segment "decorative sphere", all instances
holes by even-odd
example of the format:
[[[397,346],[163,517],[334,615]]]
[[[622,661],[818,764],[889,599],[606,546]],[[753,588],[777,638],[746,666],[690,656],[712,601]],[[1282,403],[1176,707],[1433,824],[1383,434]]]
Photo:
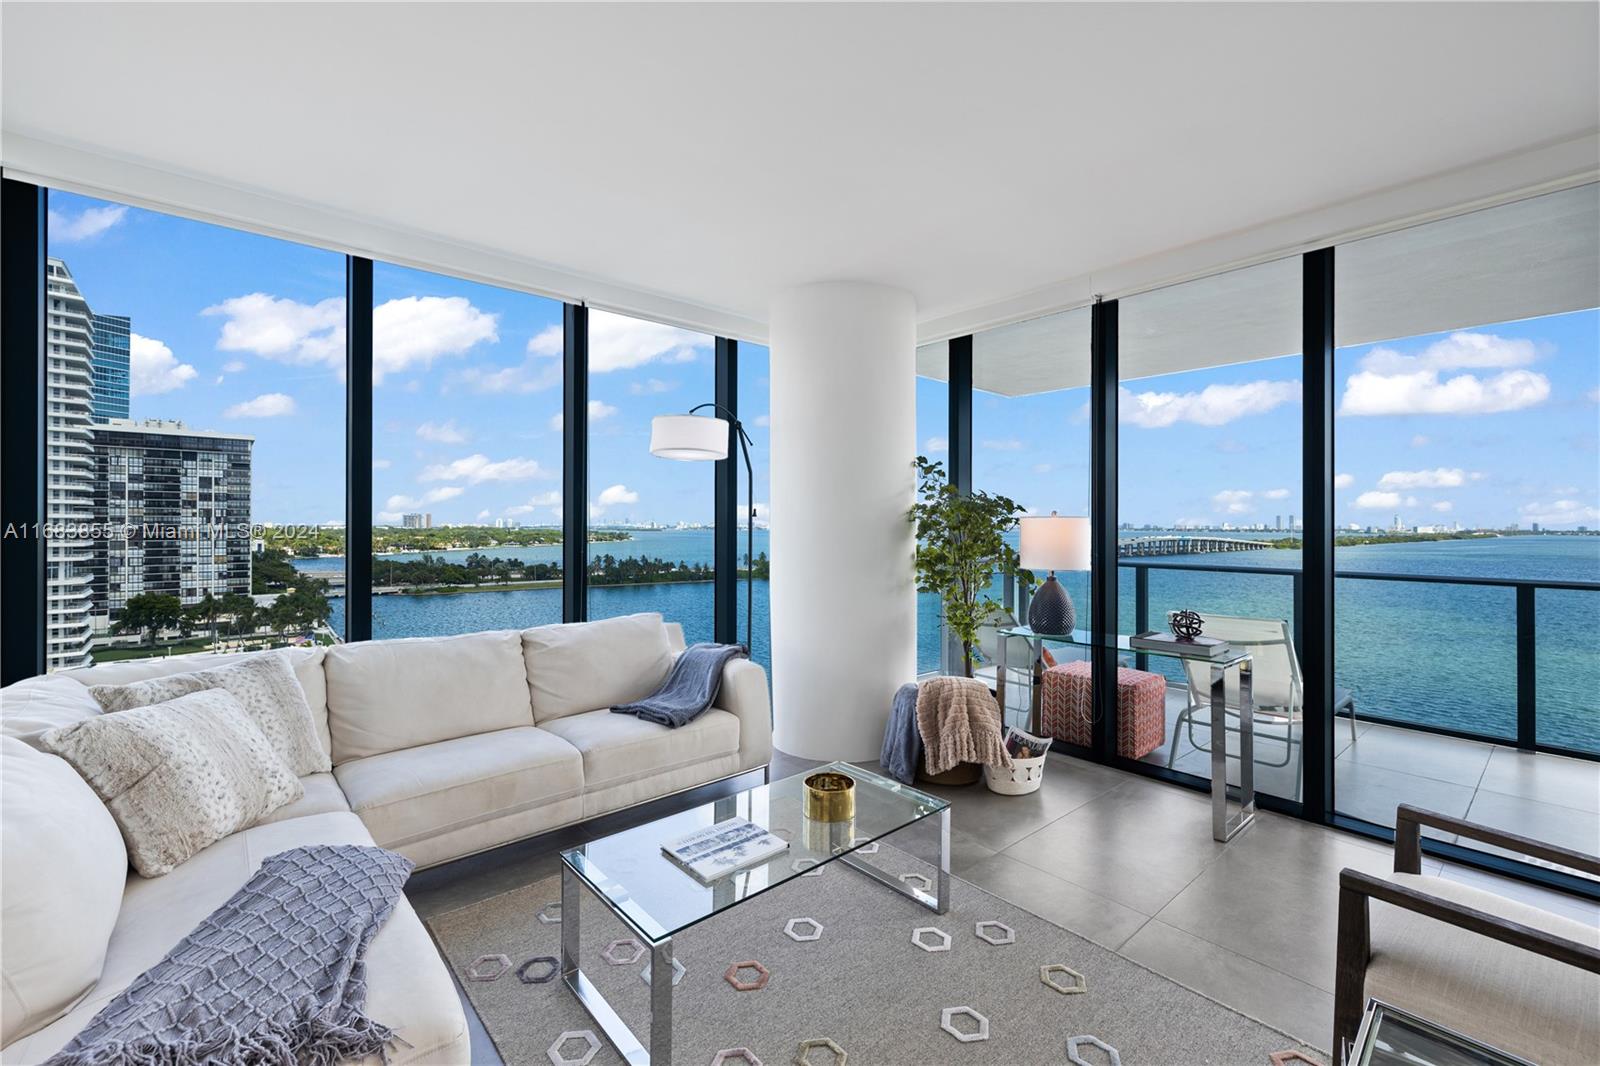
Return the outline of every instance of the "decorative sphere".
[[[1173,613],[1169,620],[1169,626],[1174,635],[1183,639],[1191,640],[1199,636],[1203,630],[1203,621],[1200,615],[1192,610],[1182,610]]]

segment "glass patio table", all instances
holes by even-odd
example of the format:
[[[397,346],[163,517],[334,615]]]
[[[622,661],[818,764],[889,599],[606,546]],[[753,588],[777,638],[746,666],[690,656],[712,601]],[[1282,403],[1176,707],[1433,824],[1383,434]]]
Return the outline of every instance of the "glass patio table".
[[[847,763],[837,762],[749,789],[561,852],[561,970],[563,980],[627,1062],[637,1065],[672,1062],[673,936],[752,898],[836,860],[943,915],[949,908],[949,802]],[[648,1050],[580,968],[580,893],[583,889],[601,901],[648,950],[650,997]],[[770,859],[743,868],[707,884],[664,856],[661,846],[731,818],[743,818],[790,842],[788,848]],[[937,856],[926,856],[934,871],[923,887],[880,870],[862,858],[878,851],[878,841],[930,818],[936,818]],[[824,770],[846,774],[855,781],[854,818],[839,822],[817,821],[804,817],[804,778]]]
[[[1161,650],[1133,647],[1128,635],[1119,635],[1107,644],[1114,652],[1160,656],[1209,665],[1209,702],[1211,738],[1211,787],[1213,840],[1226,843],[1253,823],[1256,811],[1254,784],[1253,722],[1254,714],[1251,680],[1252,653],[1236,649],[1218,658],[1199,652],[1188,655],[1177,649]],[[1039,633],[1024,625],[998,628],[998,660],[996,672],[996,699],[1004,709],[1009,645],[1012,639],[1025,640],[1029,644],[1032,680],[1029,731],[1037,734],[1041,728],[1042,652],[1046,642],[1093,649],[1096,644],[1090,631],[1080,629],[1061,634]],[[1239,697],[1239,811],[1230,817],[1228,813],[1226,684],[1229,672],[1236,673]]]

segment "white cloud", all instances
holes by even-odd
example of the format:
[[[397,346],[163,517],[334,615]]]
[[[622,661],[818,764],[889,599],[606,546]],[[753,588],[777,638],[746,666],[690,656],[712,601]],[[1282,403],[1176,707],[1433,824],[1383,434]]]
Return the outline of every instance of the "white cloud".
[[[711,337],[680,328],[603,311],[591,310],[589,318],[589,368],[591,372],[600,373],[633,368],[655,362],[677,363],[694,361],[698,349],[709,349],[713,342]],[[560,351],[560,327],[551,327],[530,341],[529,350],[535,354],[550,355]],[[553,330],[557,334],[553,342],[550,336]]]
[[[525,503],[511,506],[505,509],[505,514],[509,516],[517,516],[533,513],[537,507],[549,507],[554,509],[556,514],[559,515],[562,496],[558,489],[530,497]]]
[[[222,369],[225,373],[239,373],[246,369],[246,363],[242,360],[230,360],[223,364]]]
[[[1428,436],[1418,434],[1412,437],[1410,444],[1412,448],[1419,448],[1427,446],[1432,441]]]
[[[545,328],[539,333],[529,339],[526,348],[527,354],[547,357],[557,357],[564,354],[564,325],[554,324]]]
[[[283,393],[267,393],[229,407],[223,412],[226,418],[262,418],[288,416],[296,412],[297,406],[293,397]]]
[[[86,208],[75,217],[69,217],[53,210],[48,211],[48,228],[50,241],[71,243],[91,239],[107,231],[122,221],[129,209],[124,205],[106,205]]]
[[[130,395],[135,396],[155,395],[179,389],[197,376],[197,371],[192,365],[179,362],[169,347],[159,340],[131,333],[129,338],[130,348]]]
[[[750,422],[752,426],[764,428],[770,427],[771,423],[771,419],[770,414],[762,414],[754,417]]]
[[[601,516],[609,509],[618,505],[631,504],[637,502],[639,498],[639,494],[622,484],[614,484],[604,489],[599,495],[589,506],[589,513],[591,518],[597,518]]]
[[[1044,462],[1034,464],[1032,468],[1032,472],[1039,475],[1049,474],[1053,468],[1052,463]]]
[[[632,382],[629,387],[630,393],[634,395],[648,395],[659,394],[674,390],[678,387],[678,383],[666,381],[658,378],[650,378],[643,382]]]
[[[1353,484],[1354,480],[1354,476],[1347,473],[1339,473],[1335,475],[1334,483],[1335,488],[1346,488]]]
[[[1279,500],[1288,498],[1291,492],[1286,488],[1278,488],[1264,491],[1261,497],[1271,500]]]
[[[1013,438],[1006,438],[1002,439],[986,439],[981,442],[981,447],[988,450],[1007,451],[1020,451],[1023,447],[1023,441]]]
[[[372,465],[374,469],[387,469],[391,468],[392,464],[391,460],[384,458],[375,458]]]
[[[493,461],[479,452],[449,463],[428,465],[419,473],[418,480],[423,482],[464,480],[473,485],[489,481],[522,480],[554,476],[535,460],[522,457]]]
[[[1231,514],[1240,514],[1249,512],[1252,508],[1250,502],[1254,494],[1249,490],[1223,490],[1213,495],[1212,499],[1213,503],[1218,510]]]
[[[487,509],[481,509],[476,516],[479,521],[485,520],[491,517],[492,512]]]
[[[479,367],[468,368],[462,371],[461,379],[479,393],[515,393],[524,394],[548,390],[562,384],[563,370],[561,362],[531,358],[520,364],[493,370]]]
[[[1466,471],[1459,468],[1445,468],[1442,467],[1430,470],[1406,471],[1393,471],[1383,474],[1377,483],[1381,489],[1405,490],[1447,488],[1459,487],[1465,484],[1469,476]],[[1477,480],[1481,475],[1473,474],[1473,480]]]
[[[591,424],[615,415],[619,411],[616,407],[597,400],[590,400],[587,405],[588,411],[588,419]],[[548,420],[548,427],[553,432],[560,432],[564,425],[564,416],[563,412],[558,412]]]
[[[1392,509],[1402,504],[1402,498],[1398,492],[1368,491],[1359,495],[1354,502],[1355,507],[1366,509]]]
[[[930,454],[942,453],[948,451],[948,441],[944,436],[935,436],[928,437],[924,444],[924,450]]]
[[[345,300],[335,296],[312,305],[257,292],[225,300],[201,313],[225,317],[217,346],[220,351],[246,351],[267,359],[299,365],[322,364],[339,370],[345,359]],[[386,301],[373,310],[373,380],[380,383],[384,375],[418,366],[425,368],[440,356],[461,355],[480,342],[498,340],[497,315],[481,311],[463,297],[412,296]]]
[[[1560,499],[1550,503],[1535,502],[1522,506],[1518,512],[1524,520],[1545,525],[1594,525],[1600,522],[1600,509],[1571,499]]]
[[[457,425],[453,419],[442,423],[426,422],[419,425],[416,430],[416,436],[424,440],[437,443],[447,443],[452,444],[465,442],[468,436]]]
[[[1428,346],[1421,352],[1410,356],[1386,347],[1376,347],[1361,359],[1360,369],[1349,377],[1339,408],[1339,415],[1480,414],[1519,410],[1543,403],[1551,393],[1547,376],[1521,368],[1533,362],[1537,355],[1533,342],[1480,333],[1457,332]],[[1441,380],[1441,373],[1455,370],[1500,370],[1494,374],[1463,373]]]
[[[498,315],[480,310],[464,297],[413,296],[390,300],[375,307],[373,314],[373,379],[376,384],[387,373],[399,372],[417,366],[426,369],[437,357],[462,355],[479,343],[498,341]]]
[[[1198,392],[1178,393],[1145,392],[1135,393],[1125,388],[1119,388],[1119,420],[1145,428],[1161,428],[1184,422],[1208,426],[1219,426],[1245,416],[1263,414],[1285,404],[1298,403],[1302,387],[1298,381],[1262,381],[1239,384],[1213,384]]]
[[[442,486],[428,491],[419,497],[398,494],[390,496],[386,501],[385,508],[387,512],[401,512],[415,509],[424,506],[449,500],[458,497],[464,492],[464,488],[455,486]]]
[[[1433,511],[1443,513],[1447,513],[1453,510],[1453,505],[1452,501],[1446,500],[1441,500],[1435,502],[1430,505]]]

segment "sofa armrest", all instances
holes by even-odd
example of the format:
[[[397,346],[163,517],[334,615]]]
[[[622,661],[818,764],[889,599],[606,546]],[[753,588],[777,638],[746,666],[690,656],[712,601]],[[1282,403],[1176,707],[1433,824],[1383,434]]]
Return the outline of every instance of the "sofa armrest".
[[[747,659],[732,659],[724,666],[720,691],[713,705],[735,715],[740,721],[740,768],[743,772],[770,764],[772,751],[772,726],[770,698],[766,672],[760,665]]]
[[[1397,807],[1394,849],[1394,868],[1397,873],[1419,873],[1421,856],[1420,829],[1427,826],[1596,876],[1600,876],[1600,858],[1440,813],[1402,804]]]

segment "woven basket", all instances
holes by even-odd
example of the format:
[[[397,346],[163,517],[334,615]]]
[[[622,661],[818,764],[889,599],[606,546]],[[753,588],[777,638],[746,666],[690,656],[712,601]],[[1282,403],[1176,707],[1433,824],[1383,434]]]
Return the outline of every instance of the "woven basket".
[[[1022,795],[1037,791],[1042,783],[1047,755],[1034,758],[1012,758],[1012,765],[1010,769],[986,766],[982,769],[986,785],[993,792],[1006,795]]]

